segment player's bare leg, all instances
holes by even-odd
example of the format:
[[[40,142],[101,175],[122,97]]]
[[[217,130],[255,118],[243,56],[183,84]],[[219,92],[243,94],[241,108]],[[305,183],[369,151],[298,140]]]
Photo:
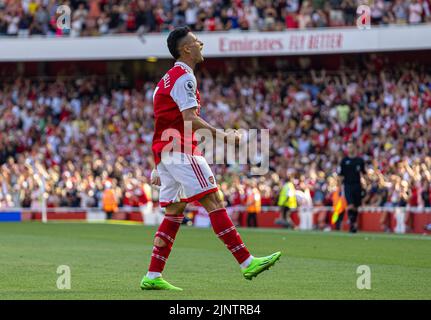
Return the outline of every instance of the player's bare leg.
[[[214,192],[204,196],[199,202],[202,204],[209,214],[212,226],[215,233],[231,252],[240,265],[245,278],[249,280],[256,276],[260,273],[270,268],[280,258],[281,252],[277,252],[269,256],[260,258],[253,257],[249,252],[228,215],[218,192]]]
[[[165,217],[163,221],[160,225],[154,239],[154,245],[151,257],[151,260],[148,272],[141,282],[141,288],[144,290],[170,290],[181,291],[182,289],[172,285],[162,278],[162,272],[170,253],[177,233],[184,217],[183,213],[187,203],[179,202],[170,204],[166,208]]]

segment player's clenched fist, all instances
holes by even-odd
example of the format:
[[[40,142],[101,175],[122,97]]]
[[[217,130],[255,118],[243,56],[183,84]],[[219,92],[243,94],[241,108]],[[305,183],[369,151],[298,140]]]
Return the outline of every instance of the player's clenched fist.
[[[151,173],[151,179],[150,177],[151,183],[152,185],[158,187],[160,187],[161,183],[160,178],[156,169],[153,169]]]

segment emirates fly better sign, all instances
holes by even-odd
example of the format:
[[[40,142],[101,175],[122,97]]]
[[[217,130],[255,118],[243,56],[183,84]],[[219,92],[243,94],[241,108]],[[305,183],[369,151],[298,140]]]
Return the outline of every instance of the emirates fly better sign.
[[[204,56],[209,57],[277,56],[312,54],[411,50],[420,50],[431,49],[431,24],[416,26],[404,26],[374,27],[370,29],[346,28],[334,28],[301,30],[278,32],[226,32],[200,33],[196,35],[204,42]],[[71,38],[67,37],[43,38],[0,38],[0,61],[33,61],[72,60],[101,60],[144,59],[149,57],[166,58],[171,58],[166,43],[166,34],[136,36],[134,35]]]

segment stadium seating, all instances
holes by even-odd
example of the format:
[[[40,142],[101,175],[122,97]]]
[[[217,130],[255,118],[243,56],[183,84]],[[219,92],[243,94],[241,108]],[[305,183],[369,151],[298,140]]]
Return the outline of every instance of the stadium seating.
[[[166,32],[177,26],[186,24],[196,31],[260,30],[265,31],[281,31],[287,29],[300,29],[330,27],[351,26],[356,25],[356,8],[365,1],[358,0],[333,0],[329,1],[313,0],[278,0],[274,1],[258,0],[250,1],[232,0],[221,0],[201,1],[189,0],[145,1],[141,0],[127,1],[123,0],[113,1],[100,0],[84,1],[76,0],[68,1],[72,12],[70,29],[62,30],[57,28],[56,19],[56,2],[43,0],[24,0],[20,1],[2,0],[0,4],[0,35],[18,36],[23,37],[37,35],[59,36],[63,35],[78,36],[93,36],[124,33],[143,33]],[[431,21],[430,0],[414,1],[390,1],[378,0],[371,3],[371,23],[377,25],[429,23]]]

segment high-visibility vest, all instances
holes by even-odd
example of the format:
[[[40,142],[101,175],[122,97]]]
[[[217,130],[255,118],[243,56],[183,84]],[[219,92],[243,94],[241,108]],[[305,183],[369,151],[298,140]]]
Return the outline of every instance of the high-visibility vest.
[[[103,194],[102,202],[103,206],[103,210],[108,211],[115,211],[118,209],[117,202],[116,200],[114,191],[111,189],[106,189]]]
[[[253,188],[249,193],[247,197],[247,203],[249,204],[247,207],[247,212],[252,213],[257,213],[261,211],[261,196],[259,190],[258,190],[255,188]]]
[[[287,182],[283,187],[280,193],[280,194],[277,205],[280,206],[288,207],[291,209],[296,209],[297,205],[296,192],[294,184],[291,182]]]

